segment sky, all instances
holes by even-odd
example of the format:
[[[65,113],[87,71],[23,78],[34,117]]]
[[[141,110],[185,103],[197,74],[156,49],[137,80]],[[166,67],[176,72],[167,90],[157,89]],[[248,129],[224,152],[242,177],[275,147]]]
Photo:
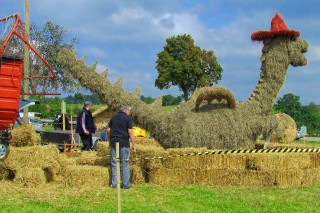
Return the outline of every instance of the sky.
[[[79,39],[76,49],[79,57],[86,55],[86,63],[90,65],[98,60],[97,73],[109,68],[108,78],[114,83],[120,77],[124,77],[124,88],[129,92],[133,91],[138,85],[142,84],[142,95],[154,97],[170,94],[176,96],[182,94],[176,86],[166,90],[160,90],[153,85],[158,75],[156,68],[157,53],[163,50],[167,38],[181,34],[190,34],[195,41],[196,45],[207,50],[214,50],[216,56],[223,69],[222,79],[218,84],[228,87],[233,93],[238,101],[244,101],[249,97],[258,80],[260,72],[260,62],[262,43],[251,41],[250,37],[253,32],[260,30],[270,30],[270,22],[275,13],[279,12],[286,22],[289,29],[301,31],[301,37],[309,42],[309,48],[306,54],[309,63],[304,67],[289,67],[286,80],[278,96],[280,97],[288,93],[293,93],[300,96],[300,100],[304,105],[313,102],[320,104],[320,73],[318,67],[320,67],[320,1],[316,0],[303,1],[299,0],[180,0],[40,0],[30,0],[30,20],[40,27],[48,20],[62,26],[69,31],[69,35]],[[24,0],[0,0],[0,17],[7,16],[14,13],[19,13],[24,20]]]

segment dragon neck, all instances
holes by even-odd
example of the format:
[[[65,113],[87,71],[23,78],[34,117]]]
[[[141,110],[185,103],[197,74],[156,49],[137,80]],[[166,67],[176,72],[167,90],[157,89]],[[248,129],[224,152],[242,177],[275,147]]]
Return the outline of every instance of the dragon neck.
[[[260,76],[259,80],[254,90],[249,98],[246,102],[250,107],[254,107],[256,109],[260,109],[263,113],[271,111],[269,110],[274,106],[274,102],[282,86],[285,81],[287,70],[289,65],[288,44],[286,39],[282,38],[278,38],[263,42],[264,46],[262,50],[262,55],[261,60],[262,62]]]
[[[136,124],[150,131],[154,131],[158,122],[161,117],[162,113],[161,104],[162,106],[162,97],[160,97],[152,104],[148,105],[140,100],[140,90],[139,86],[132,94],[126,92],[122,87],[122,78],[117,81],[114,85],[107,79],[107,71],[105,71],[101,74],[99,74],[95,71],[97,63],[90,67],[85,65],[84,60],[77,59],[75,53],[68,49],[62,49],[59,53],[58,58],[59,62],[63,65],[66,70],[72,74],[75,79],[77,79],[82,86],[90,90],[99,96],[100,100],[105,104],[113,111],[118,111],[121,105],[128,105],[133,108],[132,112],[132,116]]]

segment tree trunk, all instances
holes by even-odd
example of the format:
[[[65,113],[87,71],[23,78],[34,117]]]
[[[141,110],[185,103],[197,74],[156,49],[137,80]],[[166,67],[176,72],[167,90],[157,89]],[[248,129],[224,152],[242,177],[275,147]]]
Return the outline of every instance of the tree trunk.
[[[189,97],[188,92],[185,90],[183,90],[183,97],[185,101],[188,101]]]

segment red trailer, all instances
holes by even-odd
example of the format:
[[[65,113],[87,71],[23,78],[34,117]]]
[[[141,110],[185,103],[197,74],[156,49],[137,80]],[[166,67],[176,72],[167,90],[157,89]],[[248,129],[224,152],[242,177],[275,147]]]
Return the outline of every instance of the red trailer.
[[[36,49],[31,46],[25,35],[23,24],[18,14],[14,14],[0,19],[0,24],[10,27],[0,27],[0,35],[6,35],[1,40],[0,36],[0,57],[1,61],[0,66],[0,160],[4,159],[8,153],[8,142],[10,138],[9,130],[13,128],[19,108],[20,99],[22,83],[22,80],[38,79],[43,78],[55,78],[56,76],[48,62],[38,53]],[[28,47],[28,51],[33,53],[37,57],[39,58],[48,69],[51,75],[47,76],[38,75],[29,77],[23,79],[23,61],[21,57],[6,55],[5,50],[12,38],[21,41]],[[15,49],[16,45],[12,48]],[[27,92],[23,94],[29,94]],[[48,95],[47,93],[42,95]]]

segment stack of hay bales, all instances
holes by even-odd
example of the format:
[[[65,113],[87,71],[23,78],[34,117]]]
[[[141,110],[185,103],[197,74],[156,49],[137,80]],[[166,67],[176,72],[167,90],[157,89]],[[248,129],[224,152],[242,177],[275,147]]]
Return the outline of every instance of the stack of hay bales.
[[[46,183],[60,180],[59,176],[64,172],[64,166],[59,154],[59,150],[54,146],[37,146],[15,147],[11,146],[9,155],[2,163],[0,170],[2,174],[6,173],[8,174],[4,179],[8,179],[13,181],[21,186],[30,187],[35,187],[40,186]]]
[[[236,185],[262,187],[279,187],[283,188],[291,186],[296,186],[318,182],[320,179],[320,153],[278,153],[236,154],[209,154],[215,151],[204,148],[164,149],[159,146],[137,144],[137,153],[131,152],[131,174],[132,182],[137,184],[147,182],[165,186],[170,185],[186,185],[190,184],[212,186]],[[110,150],[107,143],[99,143],[97,156],[110,156]],[[208,153],[198,155],[198,153]]]
[[[154,167],[149,169],[148,178],[149,182],[160,185],[186,185],[190,184],[211,186],[238,185],[248,186],[281,187],[297,186],[312,183],[319,182],[320,176],[320,153],[262,153],[260,154],[223,154],[219,155],[215,154],[187,156],[175,157],[164,159],[159,164],[148,164]],[[179,154],[183,154],[182,149]]]
[[[293,118],[291,117],[287,114],[282,113],[275,116],[277,116],[279,120],[279,124],[275,130],[273,131],[271,141],[274,142],[282,143],[286,144],[291,143],[295,140],[297,132],[297,126]]]
[[[215,150],[209,150],[205,148],[164,149],[155,141],[141,138],[137,138],[136,153],[130,152],[131,183],[136,184],[148,182],[160,185],[185,185],[190,184],[212,186],[236,185],[249,186],[282,187],[296,186],[320,182],[320,153],[289,153],[235,154],[213,154]],[[0,163],[0,180],[11,180],[22,187],[35,187],[42,186],[46,183],[57,182],[66,187],[105,187],[109,185],[110,179],[110,150],[109,143],[101,142],[97,143],[97,152],[80,152],[77,157],[69,158],[59,152],[55,146],[25,146],[26,142],[15,142],[23,147],[10,146],[10,153],[7,159]]]
[[[11,146],[20,147],[28,146],[39,145],[40,144],[40,140],[38,136],[37,136],[33,126],[28,122],[26,123],[23,124],[23,125],[16,128],[11,131],[12,139],[10,140],[10,144]]]

